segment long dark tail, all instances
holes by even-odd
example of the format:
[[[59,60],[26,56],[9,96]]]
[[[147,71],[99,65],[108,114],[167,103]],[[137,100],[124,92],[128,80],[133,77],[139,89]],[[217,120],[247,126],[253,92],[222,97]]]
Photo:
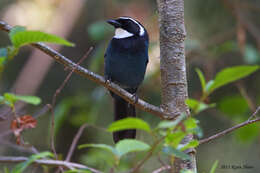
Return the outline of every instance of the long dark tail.
[[[132,105],[127,102],[121,98],[119,97],[114,97],[114,117],[115,121],[118,120],[128,117],[136,117],[135,106]],[[136,134],[136,130],[121,130],[123,131],[118,131],[113,133],[113,138],[115,143],[116,143],[121,140],[127,138],[135,138]]]

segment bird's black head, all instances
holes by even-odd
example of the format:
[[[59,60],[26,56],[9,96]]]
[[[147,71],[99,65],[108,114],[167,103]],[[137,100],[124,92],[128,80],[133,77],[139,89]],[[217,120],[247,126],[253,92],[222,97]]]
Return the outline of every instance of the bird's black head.
[[[114,38],[120,39],[121,38],[125,38],[135,36],[139,36],[141,37],[145,35],[146,34],[146,30],[145,29],[139,22],[134,19],[133,19],[130,17],[120,17],[117,19],[112,19],[107,21],[107,22],[115,27],[115,29],[116,29]]]

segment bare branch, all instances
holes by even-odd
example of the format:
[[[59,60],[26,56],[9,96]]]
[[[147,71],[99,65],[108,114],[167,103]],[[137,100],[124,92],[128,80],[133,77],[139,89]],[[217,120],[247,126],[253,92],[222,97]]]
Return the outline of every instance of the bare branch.
[[[88,56],[91,51],[92,51],[93,47],[90,47],[88,51],[86,53],[73,68],[69,74],[68,74],[63,82],[57,90],[56,90],[54,95],[53,96],[51,108],[52,115],[51,124],[51,147],[55,155],[55,156],[57,160],[57,155],[55,147],[54,136],[55,117],[54,112],[54,108],[56,103],[56,99],[57,97],[60,93],[64,87],[66,83],[67,83],[74,72],[77,66],[78,68],[79,64],[83,62]]]
[[[249,120],[254,116],[256,116],[256,115],[260,110],[260,105],[257,109],[248,120],[242,123],[236,125],[232,127],[221,132],[207,138],[200,140],[199,143],[202,144],[207,143],[213,140],[223,136],[235,130],[250,124],[252,124],[256,122],[260,121],[260,118],[257,118],[253,120]]]
[[[252,119],[252,118],[256,118],[257,113],[260,111],[260,105],[253,114],[249,117],[248,121]]]
[[[24,152],[30,153],[33,154],[35,154],[39,152],[32,146],[22,146],[15,144],[12,143],[8,141],[1,138],[0,139],[0,144],[3,145],[8,146],[6,147],[12,148],[19,151]]]
[[[164,166],[153,171],[152,173],[159,173],[163,171],[171,169],[171,166],[167,165],[165,166]]]
[[[61,167],[69,169],[87,169],[95,173],[102,173],[102,172],[93,168],[91,168],[87,166],[80,164],[71,162],[56,160],[40,159],[42,160],[37,160],[33,161],[34,164],[50,166],[54,166]],[[0,163],[18,163],[23,162],[28,160],[28,158],[26,157],[19,157],[5,156],[1,156],[0,159]]]
[[[67,153],[66,161],[70,161],[70,160],[72,156],[78,141],[83,132],[83,131],[87,126],[87,124],[83,124],[79,129],[75,137],[74,138],[69,150],[68,155]]]
[[[130,103],[131,104],[133,104],[138,108],[142,110],[150,113],[159,117],[163,119],[175,119],[176,117],[170,113],[169,113],[165,111],[161,108],[150,104],[140,99],[136,102],[134,96],[116,84],[112,82],[106,82],[104,78],[101,76],[92,72],[87,69],[80,66],[78,66],[73,62],[61,54],[59,53],[42,43],[36,43],[31,45],[47,54],[51,57],[57,62],[72,70],[75,68],[75,73],[79,74],[80,75],[93,81],[94,82],[103,86],[109,90],[120,96]],[[2,30],[8,32],[12,29],[12,27],[6,23],[2,21],[0,21],[0,30]]]
[[[257,108],[256,107],[254,103],[252,98],[250,98],[250,97],[244,86],[241,82],[238,82],[236,85],[244,99],[245,99],[251,111],[253,111]]]

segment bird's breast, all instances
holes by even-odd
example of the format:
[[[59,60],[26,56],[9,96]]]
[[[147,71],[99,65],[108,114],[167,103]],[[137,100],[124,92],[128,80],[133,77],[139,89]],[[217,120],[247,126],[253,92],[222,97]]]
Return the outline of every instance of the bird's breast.
[[[148,46],[147,46],[142,43],[143,44],[134,43],[134,41],[128,42],[130,41],[125,41],[128,43],[126,44],[122,41],[121,43],[116,41],[116,43],[112,40],[107,50],[105,60],[105,74],[109,77],[114,81],[125,86],[132,87],[138,87],[143,80],[146,69],[146,67],[148,59]]]

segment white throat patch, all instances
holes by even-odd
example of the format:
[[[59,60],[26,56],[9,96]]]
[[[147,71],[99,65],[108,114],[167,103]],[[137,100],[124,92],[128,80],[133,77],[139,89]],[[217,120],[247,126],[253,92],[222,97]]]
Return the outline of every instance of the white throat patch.
[[[115,31],[115,33],[114,38],[121,39],[121,38],[125,38],[133,36],[135,34],[130,33],[127,31],[121,28],[117,28]]]
[[[128,19],[132,21],[138,25],[140,29],[139,34],[139,36],[143,36],[145,32],[144,28],[135,20],[129,17],[119,17],[122,19]]]

